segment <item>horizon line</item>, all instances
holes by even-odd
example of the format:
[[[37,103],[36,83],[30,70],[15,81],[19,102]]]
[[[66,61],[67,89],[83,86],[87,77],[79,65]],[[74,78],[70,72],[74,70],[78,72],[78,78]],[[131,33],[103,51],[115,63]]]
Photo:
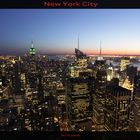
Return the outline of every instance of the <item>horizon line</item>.
[[[75,53],[35,53],[38,55],[75,55]],[[104,56],[108,55],[115,56],[140,56],[140,54],[118,54],[120,53],[116,54],[112,54],[108,53],[109,54],[105,53],[101,55]],[[11,56],[9,55],[15,56],[19,55],[17,56],[24,55],[28,55],[28,53],[24,53],[14,54],[10,53],[12,54],[0,54],[0,56],[9,56],[7,55]],[[88,56],[92,55],[99,56],[100,56],[100,54],[94,53],[90,54],[85,54]]]

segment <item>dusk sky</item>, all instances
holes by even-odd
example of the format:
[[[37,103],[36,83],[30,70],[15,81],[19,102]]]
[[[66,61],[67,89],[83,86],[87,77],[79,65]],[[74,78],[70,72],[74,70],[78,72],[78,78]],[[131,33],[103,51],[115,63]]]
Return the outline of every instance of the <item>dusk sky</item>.
[[[32,39],[34,42],[34,46],[39,53],[43,53],[50,54],[50,53],[57,54],[67,54],[74,53],[74,49],[77,47],[77,38],[79,33],[80,49],[87,54],[95,54],[99,53],[100,39],[102,43],[102,54],[140,54],[140,9],[74,9],[13,9],[0,9],[0,54],[17,54],[26,53],[29,48],[30,48]]]

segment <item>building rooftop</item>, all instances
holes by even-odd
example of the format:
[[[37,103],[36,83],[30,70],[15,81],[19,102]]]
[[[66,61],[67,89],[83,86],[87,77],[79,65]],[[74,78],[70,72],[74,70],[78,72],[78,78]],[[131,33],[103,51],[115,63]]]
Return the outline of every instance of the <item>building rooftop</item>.
[[[106,89],[109,89],[121,91],[131,91],[127,89],[120,86],[110,85],[106,87],[108,88]]]
[[[75,48],[75,53],[77,58],[86,58],[87,57],[86,54],[85,54],[81,51],[79,49]]]
[[[92,77],[83,77],[85,78],[81,77],[77,77],[75,78],[71,78],[68,80],[72,83],[84,83],[92,80],[92,81],[96,78]]]
[[[124,96],[126,94],[120,94],[123,93],[128,93],[129,92],[130,94],[131,90],[129,90],[120,86],[114,85],[110,85],[106,87],[107,89],[107,90],[111,91],[111,93],[116,95],[116,97],[118,93],[120,96]]]

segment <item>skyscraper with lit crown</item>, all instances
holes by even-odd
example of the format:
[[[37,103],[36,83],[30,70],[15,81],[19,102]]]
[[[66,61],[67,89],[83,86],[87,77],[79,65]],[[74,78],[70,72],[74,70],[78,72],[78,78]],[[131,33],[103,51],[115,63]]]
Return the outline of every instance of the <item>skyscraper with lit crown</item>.
[[[31,88],[35,87],[34,88],[37,86],[38,82],[38,77],[37,68],[36,53],[36,49],[34,47],[33,40],[31,43],[31,48],[29,50],[29,60],[27,61],[29,61],[28,65],[27,78],[27,82],[30,86]]]
[[[79,37],[78,39],[78,48],[75,48],[75,54],[76,56],[74,64],[69,66],[69,73],[70,73],[67,79],[66,90],[66,94],[67,94],[66,98],[67,106],[67,112],[69,120],[70,126],[70,130],[74,130],[78,131],[82,130],[89,131],[91,130],[92,116],[92,94],[94,87],[94,82],[95,80],[93,76],[92,78],[92,70],[91,70],[87,68],[88,64],[88,59],[86,55],[80,50],[79,49]]]

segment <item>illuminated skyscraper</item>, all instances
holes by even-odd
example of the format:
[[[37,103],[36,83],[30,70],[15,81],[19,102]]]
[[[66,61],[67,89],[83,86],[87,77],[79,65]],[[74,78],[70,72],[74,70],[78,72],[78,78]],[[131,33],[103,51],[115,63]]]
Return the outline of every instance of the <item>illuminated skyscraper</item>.
[[[14,93],[19,94],[21,94],[21,75],[20,62],[16,61],[13,65],[13,70],[12,81],[12,85],[14,92]]]
[[[78,39],[78,49],[75,48],[75,53],[76,57],[75,62],[71,65],[69,67],[69,73],[70,73],[67,79],[66,90],[67,95],[66,97],[67,111],[70,124],[72,131],[72,126],[75,126],[74,130],[76,130],[81,131],[78,129],[82,126],[83,128],[81,129],[86,130],[91,130],[91,125],[87,127],[86,124],[88,121],[89,119],[91,122],[92,114],[92,97],[94,86],[95,79],[92,76],[92,70],[87,68],[88,64],[88,58],[83,52],[79,50],[79,37]]]
[[[114,72],[114,68],[111,66],[110,65],[107,69],[107,81],[111,81],[115,76]]]
[[[36,51],[33,44],[33,42],[32,40],[31,47],[29,50],[29,54],[33,56],[34,55],[36,54]]]
[[[36,54],[35,56],[36,52],[33,44],[33,42],[32,40],[31,47],[29,50],[29,60],[27,61],[29,61],[28,65],[27,76],[26,75],[27,79],[27,82],[30,86],[32,88],[37,88],[37,86],[39,83],[39,81],[37,69],[37,65]]]
[[[104,120],[105,127],[107,131],[129,131],[129,129],[130,109],[131,91],[116,84],[117,83],[116,81],[114,86],[114,84],[107,86],[107,88],[105,96],[105,114],[105,122]]]
[[[130,59],[126,57],[125,57],[121,59],[120,67],[120,71],[124,71],[126,68],[126,66],[130,64]]]
[[[101,69],[97,71],[95,82],[95,93],[93,95],[93,120],[95,124],[95,129],[98,131],[104,131],[104,113],[105,97],[106,92],[107,78],[107,74],[105,70],[101,70]]]
[[[36,52],[32,41],[31,48],[29,50],[29,70],[31,73],[35,73],[36,71],[36,54],[35,56]]]
[[[140,131],[140,122],[139,124],[140,120],[140,75],[137,75],[134,79],[134,118],[135,126],[137,131]]]
[[[91,70],[87,68],[88,64],[88,57],[81,51],[75,48],[75,52],[76,58],[74,63],[69,66],[69,72],[68,72],[70,77],[79,77],[80,72],[86,71],[90,71],[91,73]]]
[[[104,128],[104,113],[105,97],[106,91],[107,79],[106,62],[101,56],[101,44],[100,47],[100,57],[95,61],[94,66],[95,83],[95,93],[93,95],[93,121],[95,125],[95,129],[98,131],[102,131],[106,130]]]
[[[80,50],[79,49],[79,36],[78,38],[78,48],[75,48],[75,62],[70,65],[69,67],[69,71],[68,72],[70,77],[79,77],[80,72],[86,71],[90,72],[93,71],[87,68],[88,64],[88,58],[86,54],[85,54]]]
[[[92,114],[92,94],[94,87],[94,79],[93,77],[83,78],[78,77],[76,78],[72,78],[68,79],[67,84],[67,95],[66,99],[67,105],[67,110],[68,116],[70,123],[71,127],[77,125],[77,126],[84,121],[91,120]]]

